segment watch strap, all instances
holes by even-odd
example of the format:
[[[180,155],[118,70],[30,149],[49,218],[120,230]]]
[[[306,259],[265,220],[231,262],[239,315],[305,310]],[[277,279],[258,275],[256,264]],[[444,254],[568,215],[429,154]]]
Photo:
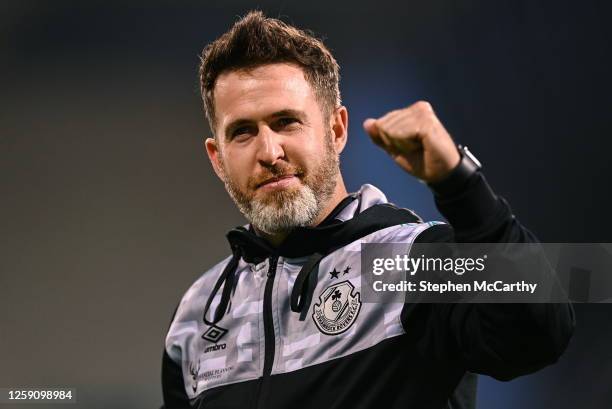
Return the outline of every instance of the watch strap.
[[[433,183],[428,183],[428,185],[433,192],[438,196],[451,196],[458,192],[465,187],[469,179],[481,169],[482,165],[474,155],[470,152],[466,146],[458,145],[458,149],[461,158],[459,163],[446,178],[441,181]]]

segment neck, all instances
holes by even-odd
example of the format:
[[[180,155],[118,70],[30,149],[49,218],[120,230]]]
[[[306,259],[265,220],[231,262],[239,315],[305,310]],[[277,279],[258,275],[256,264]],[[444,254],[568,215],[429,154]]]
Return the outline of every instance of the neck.
[[[325,204],[317,217],[308,227],[314,227],[320,224],[348,194],[342,178],[339,173],[334,191]],[[292,231],[285,231],[271,234],[261,231],[255,226],[253,226],[257,234],[265,239],[274,247],[279,247],[291,232]]]

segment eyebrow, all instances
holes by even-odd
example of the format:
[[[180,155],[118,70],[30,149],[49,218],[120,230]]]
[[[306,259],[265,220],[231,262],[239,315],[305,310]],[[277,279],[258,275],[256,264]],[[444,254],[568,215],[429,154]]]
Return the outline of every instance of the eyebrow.
[[[299,110],[289,109],[282,109],[284,110],[276,111],[265,118],[270,119],[288,116],[299,118],[303,121],[306,116],[305,112]],[[227,139],[231,138],[231,132],[237,128],[244,125],[252,124],[254,121],[249,119],[243,118],[239,118],[229,123],[225,130],[225,138]]]

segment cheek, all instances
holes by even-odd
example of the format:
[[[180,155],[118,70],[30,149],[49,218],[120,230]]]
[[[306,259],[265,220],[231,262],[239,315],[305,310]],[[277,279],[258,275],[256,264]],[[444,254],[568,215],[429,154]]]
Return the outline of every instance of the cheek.
[[[252,157],[247,154],[249,153],[242,150],[229,149],[224,152],[224,172],[226,176],[236,184],[243,187],[247,184],[249,177],[253,174],[252,163]]]
[[[307,164],[309,165],[310,169],[320,166],[325,161],[329,154],[327,145],[326,145],[324,140],[317,140],[317,142],[308,147],[304,152],[304,156],[307,160]]]
[[[311,134],[291,142],[291,145],[286,147],[286,152],[291,163],[308,169],[314,167],[323,160],[327,152],[325,141],[322,137]]]

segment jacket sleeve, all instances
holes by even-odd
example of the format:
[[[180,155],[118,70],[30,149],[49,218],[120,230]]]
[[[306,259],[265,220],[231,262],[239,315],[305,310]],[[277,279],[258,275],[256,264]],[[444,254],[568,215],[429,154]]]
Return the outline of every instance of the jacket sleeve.
[[[186,393],[181,365],[172,360],[164,347],[162,362],[162,386],[163,404],[160,409],[182,409],[191,408],[188,397]],[[173,315],[173,320],[176,313],[176,309]]]
[[[422,352],[434,358],[448,360],[459,360],[466,370],[491,376],[499,380],[507,380],[536,371],[557,361],[569,343],[575,324],[574,312],[570,303],[498,304],[459,303],[455,304],[430,304],[406,303],[402,312],[402,324],[414,333],[420,334],[416,344]],[[437,186],[434,190],[436,205],[450,223],[432,226],[419,235],[416,242],[427,243],[449,243],[445,247],[451,255],[454,242],[503,243],[524,243],[537,242],[536,237],[519,223],[505,200],[495,195],[481,173],[477,172],[460,184],[455,182],[448,186]]]

